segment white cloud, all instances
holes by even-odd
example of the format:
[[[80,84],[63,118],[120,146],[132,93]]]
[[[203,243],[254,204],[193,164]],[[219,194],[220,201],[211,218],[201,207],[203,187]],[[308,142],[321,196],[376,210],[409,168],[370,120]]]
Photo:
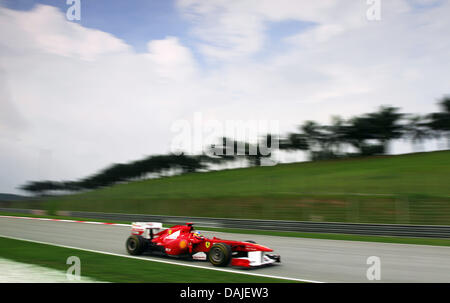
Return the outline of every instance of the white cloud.
[[[326,0],[317,1],[301,0],[282,0],[278,1],[264,0],[214,0],[210,1],[192,0],[178,0],[178,7],[184,16],[193,23],[192,35],[201,40],[199,47],[203,53],[213,59],[232,59],[236,57],[250,55],[262,50],[266,38],[264,33],[268,22],[274,22],[288,20],[296,20],[327,24],[310,33],[318,32],[316,39],[323,40],[333,34],[339,33],[342,29],[359,26],[364,22],[366,6],[364,2],[355,2]]]
[[[28,12],[10,10],[6,9],[1,9],[1,29],[14,28],[12,31],[3,30],[2,35],[5,39],[2,44],[6,43],[6,47],[11,48],[19,48],[23,51],[32,50],[38,50],[47,53],[70,57],[76,57],[81,59],[90,60],[102,55],[120,52],[125,52],[130,50],[129,46],[122,41],[107,33],[97,30],[87,29],[76,23],[71,22],[67,22],[64,15],[55,7],[43,5],[37,5],[34,9]],[[16,35],[15,29],[20,31],[20,35]]]
[[[145,56],[152,61],[157,67],[157,72],[162,79],[167,78],[171,80],[179,79],[183,80],[187,78],[195,76],[196,70],[196,63],[189,49],[181,45],[179,41],[176,37],[168,37],[163,40],[153,40],[148,43],[148,55]]]

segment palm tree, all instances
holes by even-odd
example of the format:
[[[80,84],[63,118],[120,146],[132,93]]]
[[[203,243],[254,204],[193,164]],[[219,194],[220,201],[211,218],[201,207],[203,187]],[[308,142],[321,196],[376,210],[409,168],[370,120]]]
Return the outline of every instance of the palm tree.
[[[379,111],[353,118],[349,121],[349,125],[343,128],[344,136],[345,140],[358,149],[361,154],[369,155],[374,154],[381,154],[386,153],[389,141],[393,139],[400,138],[403,134],[403,126],[399,122],[404,115],[404,114],[398,112],[398,108],[390,107],[380,107]],[[369,144],[370,140],[374,140],[379,142],[379,144]]]
[[[288,133],[287,138],[281,139],[279,143],[279,147],[280,149],[290,151],[290,150],[294,151],[299,150],[308,150],[309,146],[308,145],[307,140],[305,135],[301,133]]]
[[[304,135],[305,138],[307,142],[308,147],[311,152],[315,150],[320,149],[323,141],[322,139],[323,135],[321,131],[321,127],[317,122],[308,120],[303,123],[304,124],[300,126],[300,129]]]
[[[391,107],[390,106],[386,107],[382,106],[378,112],[372,113],[367,116],[371,120],[373,128],[373,137],[379,141],[383,147],[384,153],[387,151],[387,145],[390,140],[402,137],[403,131],[403,125],[398,123],[404,114],[398,112],[399,108]]]
[[[333,122],[333,126],[324,126],[317,123],[313,121],[306,121],[300,128],[304,135],[308,148],[310,152],[310,160],[320,160],[337,158],[338,156],[332,148],[340,144],[335,131],[339,126],[339,134],[341,131],[341,122]]]
[[[331,149],[335,149],[332,152],[338,155],[343,153],[341,151],[342,146],[345,142],[345,121],[339,116],[332,116],[332,120],[331,125],[325,126],[322,128],[326,131],[327,135],[327,138],[329,142]]]
[[[447,145],[450,150],[450,96],[448,96],[443,98],[439,105],[442,110],[441,112],[433,113],[429,115],[429,119],[431,120],[428,124],[430,128],[436,132],[437,137],[443,136],[447,136]]]
[[[427,125],[427,118],[423,116],[417,115],[410,115],[407,119],[407,123],[404,127],[404,133],[407,139],[411,140],[414,151],[418,151],[421,147],[421,143],[425,140],[430,137],[430,131]]]

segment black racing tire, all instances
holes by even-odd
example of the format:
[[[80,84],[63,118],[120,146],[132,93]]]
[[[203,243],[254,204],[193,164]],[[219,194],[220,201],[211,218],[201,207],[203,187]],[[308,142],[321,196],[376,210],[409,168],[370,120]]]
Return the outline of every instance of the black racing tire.
[[[146,249],[148,245],[147,240],[141,236],[135,235],[133,235],[128,238],[126,242],[126,246],[127,252],[131,255],[141,255]]]
[[[232,257],[232,250],[230,246],[224,243],[217,243],[213,245],[209,251],[208,255],[208,259],[211,264],[218,267],[224,267],[229,265]]]

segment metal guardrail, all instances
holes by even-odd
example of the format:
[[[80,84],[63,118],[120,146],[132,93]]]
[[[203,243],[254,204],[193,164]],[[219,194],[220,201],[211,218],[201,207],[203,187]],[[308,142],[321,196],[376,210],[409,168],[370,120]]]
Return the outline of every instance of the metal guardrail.
[[[355,234],[364,235],[398,236],[411,237],[450,238],[450,226],[434,225],[416,225],[382,224],[348,223],[322,222],[285,221],[275,220],[264,220],[242,219],[220,218],[196,217],[167,216],[139,214],[110,213],[72,211],[60,211],[59,215],[84,218],[99,219],[115,221],[154,221],[161,222],[165,224],[183,224],[187,222],[192,222],[198,226],[209,227],[232,228],[242,229],[265,230],[317,233]],[[9,208],[0,208],[0,211],[33,214],[41,214],[42,210],[21,209]]]

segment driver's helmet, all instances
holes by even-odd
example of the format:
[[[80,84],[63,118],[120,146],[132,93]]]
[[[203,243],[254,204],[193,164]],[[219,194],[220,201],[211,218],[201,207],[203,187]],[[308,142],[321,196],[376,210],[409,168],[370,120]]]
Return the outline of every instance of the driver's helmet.
[[[193,234],[194,237],[197,238],[202,239],[205,237],[198,231],[194,231]]]

